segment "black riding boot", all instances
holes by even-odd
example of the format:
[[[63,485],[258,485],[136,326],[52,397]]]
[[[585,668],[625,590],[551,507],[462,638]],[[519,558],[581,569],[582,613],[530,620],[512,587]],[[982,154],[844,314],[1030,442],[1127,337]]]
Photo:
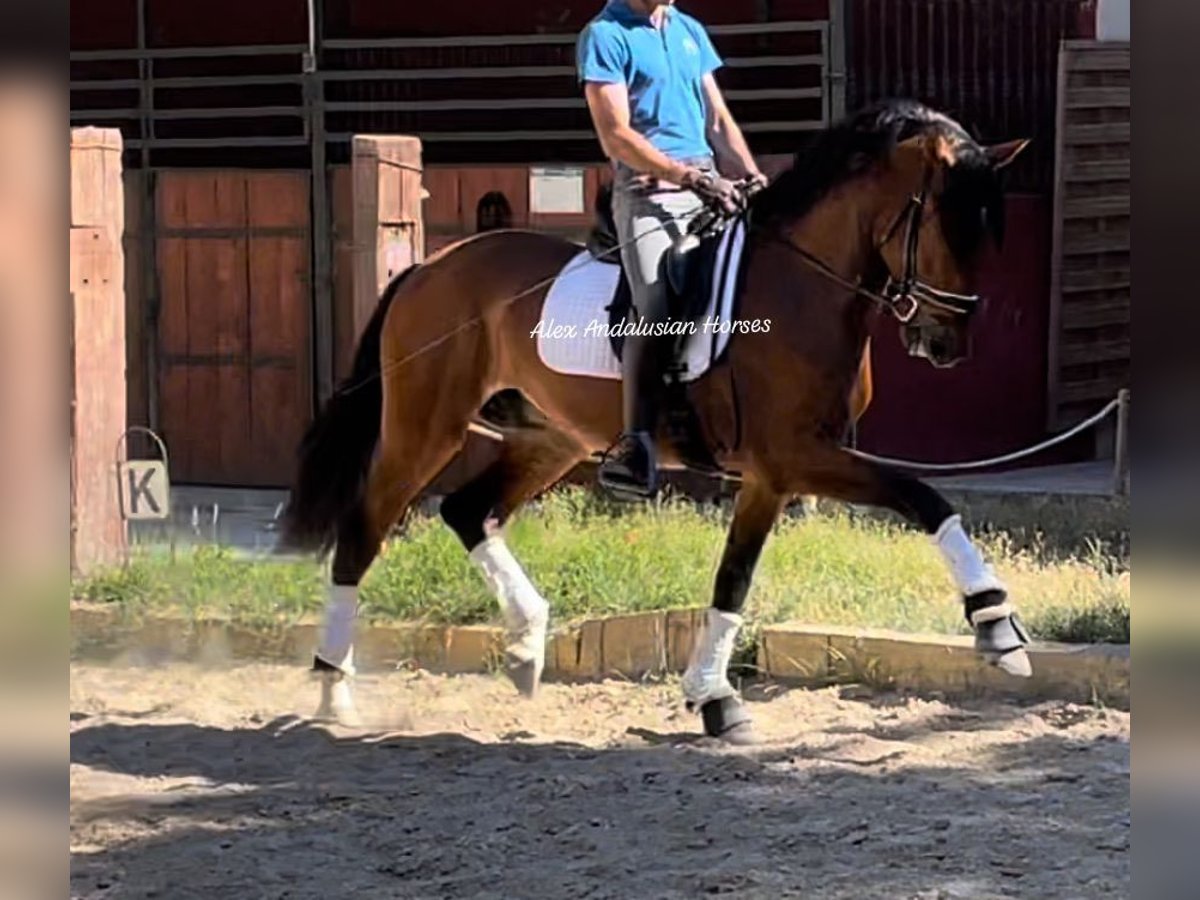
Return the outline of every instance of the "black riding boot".
[[[617,494],[637,498],[652,498],[658,491],[658,477],[655,450],[655,436],[662,385],[658,355],[661,351],[662,339],[644,335],[631,335],[625,339],[622,359],[624,431],[614,446],[609,450],[599,468],[598,480],[601,485]]]

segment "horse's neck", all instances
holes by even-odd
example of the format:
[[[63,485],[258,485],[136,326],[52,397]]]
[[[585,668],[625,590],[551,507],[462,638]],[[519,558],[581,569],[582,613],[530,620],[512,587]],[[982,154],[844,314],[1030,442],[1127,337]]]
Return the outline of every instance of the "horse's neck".
[[[790,239],[797,247],[820,260],[842,277],[850,281],[857,281],[865,275],[874,253],[872,234],[872,216],[863,206],[850,201],[839,193],[822,200],[790,228]]]
[[[786,230],[786,239],[795,247],[823,263],[845,281],[856,284],[867,277],[876,258],[873,234],[874,217],[871,210],[839,191],[816,204],[803,218],[792,223]],[[787,274],[779,283],[788,285],[791,296],[789,307],[801,316],[815,316],[827,323],[836,322],[849,330],[844,333],[850,343],[844,347],[847,359],[857,368],[868,334],[868,317],[872,307],[844,285],[835,280],[798,254],[780,247],[772,255]],[[832,344],[822,348],[823,355],[833,349]]]

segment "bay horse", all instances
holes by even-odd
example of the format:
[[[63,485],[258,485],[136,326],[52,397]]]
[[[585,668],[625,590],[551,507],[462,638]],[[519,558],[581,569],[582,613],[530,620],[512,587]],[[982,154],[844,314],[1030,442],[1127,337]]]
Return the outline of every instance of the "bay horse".
[[[820,132],[784,172],[750,201],[737,317],[771,321],[770,332],[736,335],[710,370],[686,390],[714,460],[741,479],[707,617],[681,685],[689,709],[698,710],[705,733],[733,742],[753,742],[753,726],[726,675],[755,565],[773,524],[791,497],[813,495],[891,509],[932,537],[957,584],[980,657],[1015,676],[1029,676],[1028,638],[1000,580],[965,532],[960,517],[937,491],[914,477],[860,458],[842,447],[842,437],[870,400],[868,327],[871,316],[894,316],[908,352],[941,367],[968,355],[969,320],[980,299],[971,292],[984,247],[1003,238],[1002,172],[1028,141],[982,146],[950,117],[914,101],[889,101],[861,111]],[[618,380],[563,374],[542,363],[533,336],[550,282],[582,248],[574,241],[530,230],[502,229],[465,238],[406,271],[389,283],[358,344],[352,369],[301,441],[298,472],[284,517],[281,547],[334,556],[322,634],[314,662],[322,687],[319,715],[353,723],[353,639],[360,581],[389,531],[462,446],[484,403],[501,392],[519,397],[517,412],[491,424],[503,438],[497,461],[441,502],[440,513],[496,595],[506,624],[506,670],[520,693],[532,695],[543,671],[549,607],[506,546],[502,528],[523,504],[611,444],[621,427],[621,386]],[[673,444],[660,438],[660,459],[666,468],[684,465]]]

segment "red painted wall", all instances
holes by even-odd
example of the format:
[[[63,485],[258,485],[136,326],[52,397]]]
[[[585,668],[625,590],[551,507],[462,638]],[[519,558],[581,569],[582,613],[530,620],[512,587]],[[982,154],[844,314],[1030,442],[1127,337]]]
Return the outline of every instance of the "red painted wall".
[[[880,317],[873,329],[874,401],[859,424],[858,447],[869,452],[927,462],[952,462],[999,455],[1037,442],[1045,436],[1046,335],[1048,326],[1051,201],[1037,195],[1009,195],[1007,206],[1008,227],[1004,249],[987,259],[979,290],[988,300],[973,324],[971,357],[950,370],[936,370],[925,361],[908,357],[901,344],[896,321]],[[1041,457],[1042,462],[1062,461],[1061,455]]]

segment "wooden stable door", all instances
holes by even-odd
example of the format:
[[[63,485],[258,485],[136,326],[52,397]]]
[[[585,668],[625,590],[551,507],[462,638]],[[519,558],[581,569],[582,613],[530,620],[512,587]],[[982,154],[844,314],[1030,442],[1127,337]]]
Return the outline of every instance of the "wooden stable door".
[[[170,170],[157,174],[157,259],[160,295],[159,340],[159,414],[175,481],[244,486],[285,486],[291,478],[296,446],[312,414],[309,178],[307,172]]]

